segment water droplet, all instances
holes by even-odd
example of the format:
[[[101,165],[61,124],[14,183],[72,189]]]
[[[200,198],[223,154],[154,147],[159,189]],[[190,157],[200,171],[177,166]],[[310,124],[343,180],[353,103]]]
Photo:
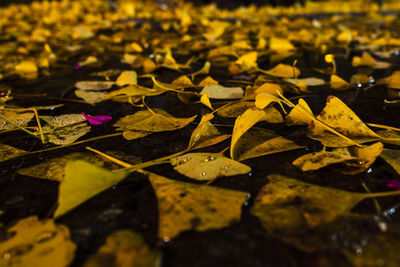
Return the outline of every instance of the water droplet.
[[[205,160],[206,162],[211,161],[217,160],[216,159],[216,157],[210,156],[208,156]]]
[[[167,243],[171,241],[172,240],[168,237],[164,237],[163,240],[163,241]]]
[[[115,185],[113,186],[112,187],[113,191],[114,190],[118,187]]]
[[[57,232],[53,231],[44,231],[40,233],[35,237],[35,241],[38,243],[42,243],[50,240],[54,238],[57,234]]]
[[[250,172],[249,171],[248,176],[252,176],[253,174],[254,173]]]
[[[228,170],[230,168],[228,166],[224,166],[224,170]]]
[[[366,169],[368,170],[366,171],[368,174],[372,173],[372,168],[368,168],[370,169]]]
[[[201,175],[204,176],[207,174],[204,172],[202,172]]]

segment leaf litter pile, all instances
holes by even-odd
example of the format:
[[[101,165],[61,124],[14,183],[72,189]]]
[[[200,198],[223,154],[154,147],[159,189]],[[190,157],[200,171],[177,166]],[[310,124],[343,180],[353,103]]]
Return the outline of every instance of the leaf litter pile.
[[[400,46],[398,4],[388,1],[379,9],[376,5],[357,2],[320,2],[287,8],[250,7],[227,11],[213,5],[198,7],[183,2],[166,8],[155,3],[122,1],[111,7],[108,1],[63,1],[8,6],[0,10],[0,139],[0,266],[215,266],[309,266],[400,266],[400,261],[395,248],[400,245],[399,218],[397,210],[400,206],[400,124],[398,120],[400,109]]]

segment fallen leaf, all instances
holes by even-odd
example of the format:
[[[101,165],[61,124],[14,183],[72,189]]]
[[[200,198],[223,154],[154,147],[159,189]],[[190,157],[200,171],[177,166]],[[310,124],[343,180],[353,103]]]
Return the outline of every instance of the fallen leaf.
[[[218,108],[217,115],[223,117],[235,118],[244,113],[246,110],[255,106],[254,102],[246,101],[239,101],[241,102],[234,103],[226,106],[226,107],[219,109]]]
[[[34,114],[32,111],[28,112],[20,112],[9,110],[3,110],[5,111],[0,110],[0,114],[13,122],[18,125],[24,127],[31,121],[34,116]],[[9,130],[18,129],[18,127],[2,118],[0,118],[0,130]]]
[[[348,89],[350,85],[349,83],[338,76],[334,74],[330,76],[330,84],[331,88],[338,90],[344,90]]]
[[[212,110],[214,110],[211,103],[209,98],[207,94],[205,94],[201,96],[200,101],[202,103],[206,106]]]
[[[262,109],[266,108],[269,104],[276,102],[280,102],[281,101],[279,98],[272,94],[262,92],[262,93],[257,94],[255,98],[255,105],[258,109]]]
[[[375,133],[363,123],[359,117],[337,97],[333,96],[329,96],[327,99],[326,105],[322,112],[316,117],[317,119],[350,139],[359,142],[367,142],[381,139],[381,137]],[[345,147],[353,144],[346,140],[338,136],[333,134],[323,127],[318,123],[311,123],[308,129],[308,136],[313,139],[320,141],[323,144],[329,147]]]
[[[258,67],[257,63],[258,53],[255,51],[244,54],[235,61],[235,64],[240,65],[241,69],[244,71],[246,71],[252,68],[256,68]]]
[[[132,85],[137,85],[137,73],[134,71],[123,71],[118,77],[115,83],[117,86]]]
[[[313,113],[307,103],[301,97],[298,101],[298,103],[285,118],[286,125],[290,126],[297,125],[308,125],[311,123],[312,119],[311,119],[303,113],[306,112],[313,116],[314,116]]]
[[[27,61],[23,61],[19,63],[19,64],[15,66],[15,70],[20,73],[33,73],[38,72],[38,68],[36,64],[32,61],[28,61],[27,59]]]
[[[292,162],[292,164],[299,168],[303,171],[308,171],[317,170],[326,166],[352,160],[356,160],[357,158],[350,155],[339,153],[332,151],[327,151],[323,150],[318,152],[310,153],[301,156]]]
[[[72,210],[89,199],[123,180],[130,172],[124,171],[119,171],[113,172],[87,162],[79,160],[66,162],[65,171],[65,176],[59,185],[58,202],[58,206],[53,216],[55,218],[59,217]]]
[[[227,158],[221,153],[190,153],[171,159],[171,163],[176,171],[190,178],[202,181],[205,180],[214,180],[219,177],[226,176],[232,176],[236,175],[245,174],[251,171],[251,168],[237,161]]]
[[[341,172],[345,174],[349,174],[354,175],[366,171],[375,161],[378,156],[382,153],[383,149],[383,145],[380,141],[371,145],[363,147],[351,147],[347,148],[347,149],[351,155],[357,158],[357,162],[351,161],[343,163],[350,168],[343,169]]]
[[[271,37],[269,42],[269,46],[270,50],[278,52],[294,50],[296,50],[296,49],[293,45],[288,39],[273,37]]]
[[[80,81],[75,84],[75,87],[79,89],[79,90],[83,90],[88,91],[88,90],[97,91],[107,90],[111,88],[115,83],[116,82],[108,81]]]
[[[385,80],[386,83],[389,88],[398,89],[400,89],[400,71],[394,71],[391,76],[387,77]]]
[[[107,93],[103,92],[93,91],[79,90],[75,90],[74,93],[76,96],[82,98],[86,103],[93,104],[101,102],[107,100]]]
[[[94,255],[90,256],[89,258],[83,266],[86,267],[125,267],[129,266],[142,267],[157,267],[161,265],[161,254],[159,251],[152,249],[146,244],[144,239],[141,235],[130,230],[119,230],[108,236],[105,242]]]
[[[288,79],[288,82],[295,84],[304,82],[307,86],[320,86],[325,84],[326,83],[325,80],[318,78],[314,77],[310,77],[308,78],[294,79]]]
[[[66,226],[59,224],[55,224],[52,219],[44,219],[39,221],[37,216],[33,216],[21,219],[14,225],[8,228],[6,234],[7,238],[0,241],[0,252],[2,256],[0,259],[0,266],[21,266],[39,267],[44,266],[65,267],[70,265],[74,258],[76,246],[70,239],[70,233]]]
[[[0,162],[2,162],[19,156],[22,155],[29,153],[30,152],[26,151],[4,144],[0,143]]]
[[[399,150],[387,149],[383,149],[382,154],[381,152],[380,157],[384,159],[399,175],[400,173],[400,152]]]
[[[155,174],[150,174],[149,179],[154,189],[157,198],[159,214],[159,221],[158,236],[167,241],[175,237],[181,232],[189,230],[204,231],[222,228],[230,225],[236,221],[240,220],[242,205],[248,200],[249,193],[227,189],[172,180]]]
[[[236,160],[241,161],[253,158],[273,154],[281,152],[293,150],[303,148],[303,146],[299,146],[294,142],[283,137],[275,134],[267,130],[263,129],[252,129],[242,135],[235,145],[235,150],[238,156]]]
[[[210,84],[205,86],[199,94],[203,95],[207,94],[209,98],[214,99],[239,99],[243,98],[244,94],[244,90],[240,87],[226,87],[219,85]]]
[[[296,76],[296,77],[300,75],[300,71],[298,68],[288,65],[280,63],[271,69],[266,71],[258,69],[260,71],[261,71],[266,74],[269,75],[276,77],[285,78],[292,78]]]
[[[178,118],[174,117],[165,111],[160,109],[150,110],[148,109],[146,110],[139,111],[132,115],[128,115],[118,120],[114,127],[118,127],[118,130],[129,130],[151,132],[173,131],[184,127],[191,122],[197,117],[195,116],[188,118]]]

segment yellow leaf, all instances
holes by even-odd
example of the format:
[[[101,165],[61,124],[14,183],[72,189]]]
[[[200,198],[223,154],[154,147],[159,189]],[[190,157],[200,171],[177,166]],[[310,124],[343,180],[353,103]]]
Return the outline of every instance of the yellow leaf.
[[[125,71],[123,72],[122,72],[118,78],[117,77],[116,84],[117,86],[132,85],[136,85],[137,83],[137,75],[135,71]]]
[[[323,150],[318,152],[310,153],[304,155],[298,158],[291,163],[299,168],[303,171],[308,171],[317,170],[332,164],[342,163],[343,162],[358,159],[350,155],[346,155],[341,153],[332,152]]]
[[[285,118],[285,121],[288,126],[299,125],[308,125],[310,124],[312,120],[308,116],[304,115],[304,111],[308,113],[314,117],[313,113],[307,103],[301,97],[298,101],[298,103]],[[298,110],[301,109],[301,111]]]
[[[230,225],[236,221],[240,220],[242,206],[249,196],[249,193],[204,185],[194,184],[173,180],[154,174],[150,174],[149,179],[153,187],[157,197],[159,216],[159,221],[158,236],[165,240],[169,240],[184,231],[190,230],[203,231],[222,228]]]
[[[17,157],[21,155],[28,154],[29,152],[10,146],[0,143],[0,162],[1,162]]]
[[[273,154],[281,152],[293,150],[303,148],[292,141],[263,129],[253,129],[248,131],[237,141],[236,148],[236,152],[238,156],[237,160],[241,161],[252,158]]]
[[[90,104],[93,104],[101,102],[107,100],[107,93],[103,92],[98,92],[82,90],[75,90],[74,93],[77,97],[81,98],[86,102]]]
[[[278,98],[274,95],[268,93],[264,93],[264,92],[256,95],[255,100],[255,106],[259,109],[263,109],[267,107],[270,104],[274,102],[280,102],[280,99]]]
[[[203,116],[202,117],[200,122],[194,131],[193,131],[189,142],[188,149],[197,149],[207,147],[223,141],[230,137],[230,135],[222,135],[214,125],[209,121],[214,118],[214,115],[210,113]]]
[[[139,53],[143,52],[143,49],[138,43],[134,42],[130,44],[129,47],[128,51],[131,52],[135,52]]]
[[[296,49],[290,41],[286,39],[274,37],[271,37],[269,46],[270,50],[278,52],[285,51],[296,50]]]
[[[380,157],[382,157],[399,175],[400,173],[400,152],[399,150],[385,149],[384,149],[380,155]]]
[[[248,70],[252,68],[256,68],[258,67],[257,63],[258,53],[255,51],[251,52],[250,52],[243,55],[236,60],[235,63],[236,64],[240,65],[242,70]]]
[[[244,90],[240,87],[226,87],[219,85],[211,84],[205,86],[200,93],[202,95],[207,94],[209,98],[214,99],[238,99],[242,98],[244,94]]]
[[[265,116],[265,112],[262,110],[255,108],[249,108],[241,115],[236,119],[233,130],[230,151],[230,155],[232,159],[237,159],[238,157],[236,149],[236,145],[240,137],[259,121],[263,120]]]
[[[373,164],[378,156],[382,153],[383,149],[383,145],[380,141],[371,145],[363,147],[351,147],[347,148],[351,155],[357,158],[357,162],[350,161],[343,164],[349,167],[341,171],[343,173],[352,175],[364,172],[366,170]]]
[[[277,91],[283,93],[283,91],[281,87],[278,84],[266,82],[267,83],[264,83],[260,86],[254,91],[254,95],[256,95],[262,93],[267,93],[273,95],[277,95]]]
[[[195,116],[188,118],[178,118],[174,117],[165,111],[160,109],[150,110],[148,109],[146,110],[139,111],[132,115],[128,115],[118,120],[116,124],[114,124],[115,127],[119,127],[119,130],[130,130],[152,132],[173,131],[182,128],[194,120],[197,117]]]
[[[61,216],[75,208],[94,196],[116,184],[125,178],[130,173],[123,171],[113,172],[84,161],[78,160],[76,161],[70,161],[66,164],[64,180],[59,184],[58,206],[53,216],[56,218]]]
[[[145,242],[144,238],[141,235],[130,230],[119,230],[108,236],[105,242],[94,255],[90,256],[87,262],[82,266],[87,267],[99,267],[103,266],[124,267],[130,266],[141,267],[158,267],[161,263],[161,254],[159,251],[151,249]]]
[[[56,225],[52,219],[43,219],[40,222],[36,216],[32,216],[20,220],[13,226],[7,229],[7,234],[10,238],[3,240],[0,244],[0,252],[2,256],[0,259],[0,266],[4,267],[9,266],[19,266],[40,267],[44,266],[61,267],[69,266],[73,262],[76,245],[70,239],[70,234],[67,227],[60,224]]]
[[[211,103],[209,98],[208,95],[209,94],[206,94],[202,95],[200,99],[201,103],[202,103],[206,106],[212,110],[214,110]]]
[[[313,185],[299,181],[295,179],[276,174],[268,176],[269,183],[262,188],[255,199],[255,203],[250,212],[261,220],[262,224],[270,233],[285,236],[296,233],[307,228],[313,228],[321,224],[332,222],[340,215],[348,215],[353,207],[362,200],[368,197],[368,195]]]
[[[386,78],[386,83],[389,88],[398,89],[400,89],[400,71],[394,71],[390,77]]]
[[[114,84],[114,82],[110,81],[81,81],[74,84],[76,85],[74,86],[80,90],[91,90],[96,91],[107,90],[111,88]]]
[[[377,140],[381,139],[381,137],[375,133],[363,123],[359,117],[337,97],[333,96],[329,96],[325,107],[321,113],[317,117],[318,120],[354,141],[365,142]],[[319,140],[325,145],[329,147],[345,147],[353,144],[336,135],[334,135],[328,131],[318,123],[311,123],[308,129],[308,136],[313,139]]]
[[[207,76],[209,77],[204,78],[198,85],[202,87],[204,87],[208,85],[217,85],[219,84],[218,81],[214,80],[211,76]]]
[[[213,180],[219,177],[226,176],[232,176],[236,175],[245,174],[251,171],[251,168],[237,161],[227,158],[221,153],[190,153],[171,159],[171,163],[176,171],[190,178],[202,181],[205,180]]]
[[[226,107],[219,109],[218,108],[217,115],[223,117],[235,118],[244,113],[246,110],[255,106],[254,102],[246,101],[241,101],[226,106]]]
[[[16,124],[23,127],[28,125],[28,124],[32,119],[34,117],[34,113],[32,112],[19,112],[11,110],[1,110],[0,108],[0,114],[9,120],[10,120]],[[0,130],[8,130],[17,129],[19,128],[15,125],[4,119],[0,117]]]
[[[191,74],[188,74],[191,76],[192,80],[193,80],[195,76],[203,74],[208,74],[210,70],[211,64],[209,61],[206,61],[201,69]]]
[[[195,86],[192,82],[186,75],[183,75],[179,77],[172,82],[172,85],[175,85],[182,88],[187,87],[191,87]]]
[[[36,72],[38,71],[38,67],[36,65],[33,61],[23,61],[14,67],[17,72],[24,73],[29,73]]]
[[[258,69],[260,71],[268,75],[275,76],[273,77],[288,78],[292,78],[300,75],[300,71],[298,68],[288,65],[280,63],[273,68],[269,70],[266,71]]]
[[[338,90],[344,90],[348,89],[350,85],[349,83],[338,76],[333,74],[330,78],[330,84],[331,88]]]
[[[373,68],[375,67],[377,63],[376,62],[374,58],[368,53],[367,52],[363,52],[362,56],[360,57],[357,56],[353,57],[352,62],[352,66],[354,67],[367,66]]]
[[[150,73],[154,71],[157,67],[157,65],[153,62],[154,61],[148,58],[145,58],[143,61],[143,65],[142,65],[144,73]]]

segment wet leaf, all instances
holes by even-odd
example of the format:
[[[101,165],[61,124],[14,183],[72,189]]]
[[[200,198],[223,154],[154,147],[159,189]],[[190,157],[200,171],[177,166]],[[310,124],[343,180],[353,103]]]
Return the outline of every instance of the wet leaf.
[[[75,87],[80,90],[82,90],[89,91],[87,90],[98,91],[107,90],[111,88],[115,83],[111,81],[80,81],[75,84]]]
[[[297,79],[297,82],[296,79],[288,79],[288,83],[289,82],[293,84],[302,83],[304,82],[307,86],[320,86],[325,84],[326,83],[325,80],[319,78],[313,77],[308,77],[310,78],[305,78]]]
[[[331,88],[338,90],[344,90],[348,89],[350,85],[349,83],[338,76],[336,75],[331,75],[330,80],[330,84]]]
[[[223,141],[230,137],[230,135],[222,135],[214,125],[209,121],[215,117],[211,114],[207,114],[202,117],[200,122],[194,131],[193,131],[189,142],[188,149],[198,149],[213,145]]]
[[[380,141],[371,145],[363,147],[351,147],[347,148],[351,155],[357,158],[357,162],[350,161],[345,163],[346,166],[351,167],[340,171],[345,174],[349,174],[354,175],[366,171],[375,161],[378,156],[382,153],[383,149],[383,145]]]
[[[124,87],[118,90],[114,90],[114,91],[108,93],[107,96],[108,98],[112,98],[114,99],[122,96],[123,97],[137,97],[141,98],[143,96],[152,96],[159,95],[165,92],[165,90],[159,89],[152,89],[143,87],[136,85],[132,85]]]
[[[300,75],[300,71],[298,68],[288,65],[280,63],[280,64],[271,69],[266,71],[261,71],[264,73],[275,77],[288,78],[292,78]]]
[[[23,127],[27,125],[32,119],[34,117],[34,113],[32,112],[20,112],[9,110],[0,111],[0,114],[18,125]],[[0,118],[0,130],[7,130],[18,129],[18,127],[2,118]]]
[[[146,110],[139,111],[132,115],[128,115],[118,120],[114,127],[118,127],[118,130],[130,130],[139,131],[152,132],[173,131],[184,127],[191,122],[197,117],[195,116],[188,118],[178,118],[174,117],[165,111],[160,109],[150,110],[148,109]]]
[[[154,174],[150,174],[149,179],[154,189],[157,198],[159,214],[159,223],[158,236],[165,240],[169,240],[175,237],[181,232],[189,230],[204,231],[226,227],[239,220],[241,216],[241,207],[247,199],[249,194],[245,192],[238,191],[203,185],[194,184],[173,180]]]
[[[71,125],[86,121],[85,120],[85,118],[82,113],[75,113],[71,114],[65,114],[57,116],[40,116],[40,118],[48,123],[53,126],[60,127],[68,126]]]
[[[298,149],[304,147],[298,145],[294,142],[283,137],[275,134],[269,131],[262,129],[253,129],[243,134],[241,138],[237,141],[236,146],[236,152],[238,156],[237,160],[241,161],[252,158],[273,154],[281,152],[293,150]]]
[[[113,172],[87,162],[79,160],[66,162],[65,171],[65,176],[59,186],[58,202],[58,206],[53,216],[56,218],[61,216],[75,208],[91,198],[123,180],[129,173],[125,171],[119,171]]]
[[[244,90],[240,87],[223,87],[225,86],[210,84],[212,85],[206,85],[200,93],[202,95],[203,95],[207,94],[209,98],[214,99],[239,99],[243,98],[244,94]]]
[[[366,198],[366,194],[362,194],[308,184],[291,178],[276,174],[268,176],[269,183],[264,186],[260,191],[250,212],[259,218],[266,229],[271,233],[295,233],[300,230],[306,228],[313,228],[319,225],[334,221],[338,216],[350,214],[351,210],[357,203]]]
[[[324,123],[342,134],[355,141],[364,142],[372,141],[381,139],[381,137],[375,133],[363,123],[359,117],[337,97],[333,96],[329,96],[327,99],[326,105],[322,112],[317,117],[318,120]],[[317,123],[312,123],[309,127],[308,137],[320,141],[325,145],[331,147],[343,147],[351,145],[348,141],[338,136],[334,135]]]
[[[202,103],[206,106],[212,110],[214,110],[211,103],[209,98],[207,94],[205,94],[201,96],[200,101]]]
[[[137,83],[137,73],[134,71],[123,71],[118,77],[115,83],[117,86],[132,85],[136,85]]]
[[[230,150],[230,155],[232,159],[238,159],[238,157],[236,149],[236,145],[238,141],[245,132],[246,132],[253,126],[258,122],[263,120],[265,117],[265,112],[262,110],[254,108],[249,108],[241,115],[236,119],[232,135],[232,138]]]
[[[241,102],[234,103],[218,110],[217,113],[218,116],[224,117],[235,118],[244,113],[246,110],[255,106],[254,102],[246,101],[239,101]]]
[[[29,152],[10,146],[3,144],[0,143],[0,162],[8,160],[19,156],[25,154]]]
[[[261,93],[266,93],[277,96],[277,91],[280,91],[278,92],[283,93],[283,91],[281,87],[278,84],[267,82],[265,83],[264,83],[260,86],[254,91],[254,95],[257,95]]]
[[[255,100],[255,106],[259,109],[263,109],[267,107],[270,104],[274,102],[280,102],[280,99],[274,95],[268,93],[264,93],[264,92],[256,95]]]
[[[237,161],[227,158],[221,153],[190,153],[171,159],[171,163],[176,171],[190,178],[202,181],[203,180],[213,180],[219,177],[226,176],[232,176],[236,175],[245,174],[251,171],[251,168]]]
[[[25,266],[38,267],[45,266],[64,267],[69,266],[74,258],[74,254],[77,246],[70,240],[70,233],[66,226],[59,224],[55,224],[52,219],[44,219],[39,221],[36,215],[19,220],[14,226],[7,228],[7,233],[10,237],[0,243],[0,253],[2,256],[0,259],[0,266],[4,267],[9,266]]]
[[[61,126],[60,128],[57,128],[48,133],[44,133],[44,138],[45,142],[54,143],[52,144],[59,145],[67,145],[72,143],[89,132],[90,132],[91,128],[86,122],[82,123],[78,123],[65,126]],[[43,127],[43,130],[46,131],[51,129],[51,127]]]
[[[103,92],[88,91],[82,90],[75,90],[74,92],[76,96],[82,98],[86,103],[93,104],[101,102],[107,100],[107,93]]]
[[[252,52],[250,52],[243,55],[236,60],[235,63],[236,64],[240,65],[242,70],[246,71],[252,68],[256,68],[258,67],[257,63],[258,53],[254,51]]]
[[[377,65],[376,61],[369,53],[365,52],[364,51],[361,57],[356,56],[352,58],[352,66],[354,67],[367,66],[373,68]]]
[[[144,238],[141,235],[130,230],[119,230],[108,236],[105,242],[94,255],[90,256],[87,262],[82,266],[87,267],[111,267],[109,266],[118,267],[125,267],[129,266],[142,267],[158,267],[161,263],[161,254],[159,251],[151,249],[145,242]]]
[[[388,149],[384,149],[380,155],[397,173],[400,174],[400,151],[398,150]]]
[[[288,126],[297,125],[309,125],[312,121],[308,116],[304,115],[304,111],[308,113],[314,117],[313,113],[307,103],[301,98],[300,98],[297,105],[293,108],[289,114],[285,117],[285,121]]]
[[[296,159],[292,163],[303,171],[308,171],[317,170],[326,166],[352,160],[356,160],[357,158],[352,156],[332,151],[327,151],[323,150],[318,152],[310,153],[304,155]]]

